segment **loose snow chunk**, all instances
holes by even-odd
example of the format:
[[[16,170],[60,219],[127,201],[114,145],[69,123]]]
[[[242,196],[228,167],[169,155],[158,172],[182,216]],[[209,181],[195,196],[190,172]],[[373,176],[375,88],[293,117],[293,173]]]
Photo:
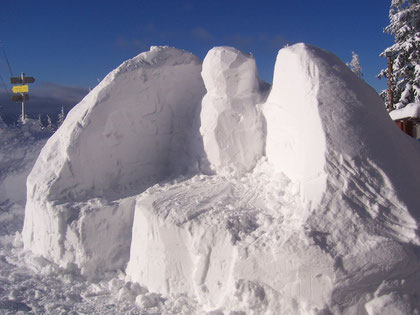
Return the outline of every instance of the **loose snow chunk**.
[[[420,103],[410,103],[405,106],[405,107],[391,111],[389,114],[392,120],[396,120],[408,118],[420,118]]]
[[[207,91],[202,103],[201,120],[201,133],[203,137],[204,148],[212,169],[218,173],[237,171],[239,172],[248,171],[253,168],[263,152],[263,126],[260,114],[257,110],[256,105],[261,99],[260,82],[258,78],[256,64],[252,55],[245,54],[231,47],[216,47],[209,51],[204,60],[202,75]]]
[[[128,248],[134,205],[130,209],[117,207],[106,204],[106,200],[116,200],[139,192],[169,175],[185,171],[190,163],[193,122],[205,91],[201,75],[201,63],[196,57],[185,51],[167,47],[154,47],[149,51],[125,62],[113,71],[70,112],[62,126],[49,140],[43,149],[27,181],[28,192],[25,223],[23,232],[25,247],[58,263],[76,263],[80,268],[94,271],[96,266],[106,266],[105,262],[112,261],[114,254],[98,245],[95,241],[108,239],[106,233],[115,238],[109,240],[109,248]],[[88,237],[87,225],[96,231],[100,225],[109,227],[101,230],[105,233]],[[89,200],[101,198],[101,205],[90,212],[81,210],[91,208]]]

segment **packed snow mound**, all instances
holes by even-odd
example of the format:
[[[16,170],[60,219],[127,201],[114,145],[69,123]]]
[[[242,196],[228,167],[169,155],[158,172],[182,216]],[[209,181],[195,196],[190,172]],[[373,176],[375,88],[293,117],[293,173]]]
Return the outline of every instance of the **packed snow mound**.
[[[125,62],[111,73],[72,110],[59,130],[51,137],[42,151],[27,181],[28,191],[25,222],[23,232],[25,247],[60,264],[75,264],[86,269],[93,269],[102,263],[103,269],[121,266],[128,258],[129,241],[131,237],[130,227],[132,223],[134,204],[128,199],[118,200],[141,191],[165,177],[185,171],[191,163],[191,149],[194,130],[193,124],[205,91],[201,75],[201,62],[190,53],[170,47],[152,47],[151,50]],[[102,243],[107,238],[112,238],[109,243]]]
[[[212,170],[218,173],[242,172],[251,170],[262,156],[263,152],[264,139],[262,117],[256,106],[261,100],[263,94],[257,72],[256,62],[252,55],[246,54],[230,47],[217,47],[210,50],[204,59],[202,75],[207,92],[202,102],[201,119],[201,132],[203,139],[204,149]]]

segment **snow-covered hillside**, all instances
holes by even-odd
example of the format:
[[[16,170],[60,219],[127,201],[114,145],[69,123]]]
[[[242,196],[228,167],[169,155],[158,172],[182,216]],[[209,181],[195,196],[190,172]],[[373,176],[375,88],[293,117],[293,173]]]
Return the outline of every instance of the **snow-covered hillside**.
[[[63,125],[45,145],[29,177],[23,237],[25,248],[74,275],[78,274],[101,283],[105,274],[119,271],[118,294],[142,308],[159,307],[165,298],[174,305],[183,296],[182,313],[208,312],[258,314],[402,314],[420,312],[419,226],[420,148],[418,143],[402,134],[390,119],[380,98],[373,89],[355,75],[333,54],[304,43],[281,49],[276,62],[273,85],[267,96],[252,56],[228,47],[216,47],[208,53],[203,63],[189,53],[170,47],[156,47],[122,64],[70,112]]]
[[[22,229],[22,222],[26,200],[26,179],[32,168],[41,149],[45,144],[51,132],[39,130],[38,121],[28,120],[26,124],[19,127],[8,127],[0,120],[0,207],[1,211],[0,216],[0,235],[4,235],[13,233]]]

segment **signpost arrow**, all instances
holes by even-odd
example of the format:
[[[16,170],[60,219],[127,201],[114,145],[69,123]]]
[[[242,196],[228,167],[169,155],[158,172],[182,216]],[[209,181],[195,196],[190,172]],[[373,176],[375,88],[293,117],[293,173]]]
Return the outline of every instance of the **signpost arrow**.
[[[29,99],[29,95],[27,94],[16,94],[11,96],[11,100],[15,102],[20,102],[18,101],[24,102],[24,101]]]
[[[17,86],[13,86],[12,90],[14,94],[15,93],[28,93],[29,89],[28,90],[28,85],[19,85]]]
[[[11,77],[10,79],[10,83],[13,84],[20,84],[33,83],[35,82],[35,78],[31,77],[24,77],[23,79],[20,77]]]

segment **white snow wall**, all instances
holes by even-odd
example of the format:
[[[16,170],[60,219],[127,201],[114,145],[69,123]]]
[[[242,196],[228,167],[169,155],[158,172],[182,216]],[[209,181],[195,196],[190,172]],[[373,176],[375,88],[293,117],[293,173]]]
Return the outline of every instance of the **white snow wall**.
[[[420,173],[420,169],[414,157],[419,155],[419,145],[401,133],[395,126],[384,109],[383,101],[373,89],[361,79],[354,75],[340,59],[330,52],[305,44],[297,44],[280,50],[277,57],[272,89],[266,103],[261,106],[266,120],[267,137],[265,150],[268,161],[295,182],[300,183],[302,199],[313,209],[318,207],[328,189],[328,179],[340,177],[349,177],[366,182],[376,177],[383,177],[383,174],[373,173],[372,169],[381,169],[387,177],[381,180],[389,181],[396,198],[414,218],[419,218],[419,213],[413,210],[419,208],[416,204],[417,188],[420,183],[416,174]],[[386,185],[375,183],[373,189],[385,189]],[[352,165],[349,170],[343,167],[346,161]],[[361,170],[350,170],[355,165],[361,165]]]
[[[295,45],[293,49],[283,49],[279,51],[276,62],[273,80],[273,86],[266,103],[262,107],[266,123],[267,132],[265,149],[268,160],[281,172],[287,175],[293,181],[300,183],[303,200],[317,204],[322,197],[326,187],[325,156],[326,146],[323,125],[319,113],[317,96],[320,83],[317,76],[318,69],[315,63],[304,54],[293,52],[297,49]]]
[[[23,237],[26,248],[59,264],[75,263],[79,267],[89,269],[101,263],[88,263],[97,260],[103,261],[102,267],[111,269],[119,266],[128,259],[134,203],[130,201],[108,203],[114,200],[140,192],[150,185],[172,174],[182,172],[190,163],[190,141],[193,135],[193,123],[205,91],[201,75],[201,62],[190,53],[170,47],[152,47],[150,51],[125,62],[112,72],[69,113],[64,123],[44,147],[27,181],[28,192]],[[118,235],[116,243],[111,242],[115,248],[124,248],[125,252],[122,259],[108,256],[99,244],[113,234]],[[95,235],[88,237],[89,229],[97,230]],[[98,228],[101,224],[107,228]],[[107,215],[107,207],[111,209]]]
[[[200,131],[203,138],[204,149],[212,170],[218,173],[225,173],[250,171],[263,154],[264,139],[262,117],[256,106],[261,100],[262,96],[255,60],[252,55],[241,52],[231,47],[215,47],[208,52],[203,62],[203,68],[202,75],[207,92],[202,102],[201,119],[201,126]]]

